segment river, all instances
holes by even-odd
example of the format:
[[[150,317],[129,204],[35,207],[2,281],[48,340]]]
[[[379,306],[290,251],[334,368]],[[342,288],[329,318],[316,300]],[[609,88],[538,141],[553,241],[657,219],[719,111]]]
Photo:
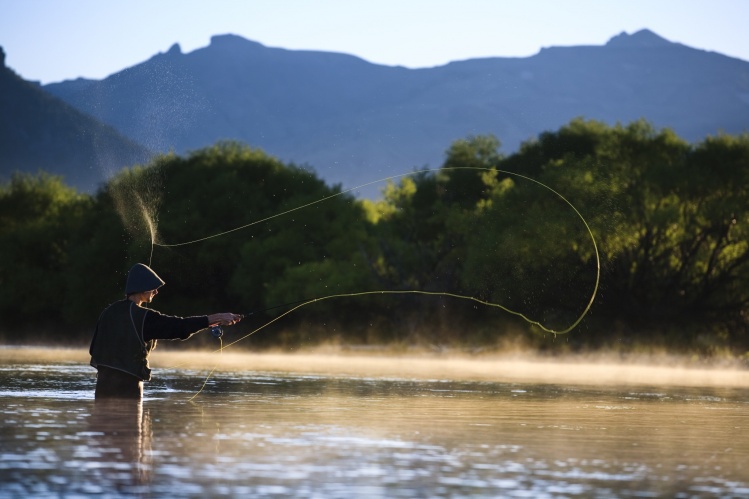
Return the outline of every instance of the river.
[[[334,498],[390,497],[749,497],[749,392],[745,371],[723,373],[736,383],[700,382],[683,375],[684,383],[642,379],[603,383],[589,377],[575,379],[575,365],[567,365],[568,376],[552,379],[439,375],[450,368],[416,376],[406,368],[368,376],[361,372],[367,358],[348,360],[352,372],[317,372],[313,362],[300,370],[297,356],[280,356],[275,368],[256,369],[262,356],[235,359],[211,374],[210,366],[180,365],[179,356],[156,368],[142,403],[93,403],[94,371],[77,356],[30,360],[30,356],[6,354],[0,364],[0,397],[3,406],[0,436],[0,497],[49,497],[94,495],[160,497],[203,497],[218,496]],[[400,365],[414,367],[421,359],[400,359]],[[541,372],[554,370],[541,364]]]

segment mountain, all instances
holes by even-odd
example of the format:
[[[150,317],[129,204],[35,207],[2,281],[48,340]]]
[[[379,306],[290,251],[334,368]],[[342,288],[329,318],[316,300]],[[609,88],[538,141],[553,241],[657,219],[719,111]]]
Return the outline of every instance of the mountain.
[[[33,83],[23,80],[5,65],[5,53],[0,49],[0,179],[7,180],[14,171],[34,172],[41,170],[64,177],[67,184],[91,192],[111,173],[131,164],[145,161],[152,155],[149,151],[118,132],[112,127],[102,123],[49,94]]]
[[[329,182],[341,182],[348,187],[425,166],[439,167],[451,142],[468,136],[491,133],[499,137],[507,153],[544,131],[555,130],[577,116],[612,124],[644,118],[658,127],[669,127],[682,137],[693,142],[718,132],[737,133],[749,130],[749,62],[671,42],[650,31],[644,30],[631,34],[621,33],[602,46],[550,47],[531,57],[470,59],[432,68],[414,69],[377,65],[347,54],[270,48],[234,35],[213,36],[209,46],[184,54],[176,44],[164,53],[101,80],[75,80],[46,85],[42,88],[152,150],[186,152],[226,139],[238,139],[288,161],[311,165]]]

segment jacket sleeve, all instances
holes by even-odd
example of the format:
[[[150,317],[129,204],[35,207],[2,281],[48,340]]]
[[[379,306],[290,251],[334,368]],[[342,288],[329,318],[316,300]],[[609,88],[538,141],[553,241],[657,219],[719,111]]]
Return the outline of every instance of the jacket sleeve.
[[[167,340],[178,339],[185,340],[200,330],[207,328],[209,324],[207,316],[182,317],[165,315],[157,311],[149,309],[144,320],[143,331],[143,341],[163,339],[161,340]]]

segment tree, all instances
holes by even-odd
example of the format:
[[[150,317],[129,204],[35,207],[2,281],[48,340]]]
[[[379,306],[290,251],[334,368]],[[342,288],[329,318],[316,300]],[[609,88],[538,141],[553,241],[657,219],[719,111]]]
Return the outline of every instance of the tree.
[[[35,323],[47,326],[59,324],[65,314],[60,304],[65,300],[70,248],[74,243],[74,234],[80,218],[91,206],[91,198],[63,184],[61,178],[42,173],[32,175],[19,173],[12,176],[8,184],[0,186],[0,251],[6,264],[0,267],[0,314],[4,319],[4,330],[20,330]]]

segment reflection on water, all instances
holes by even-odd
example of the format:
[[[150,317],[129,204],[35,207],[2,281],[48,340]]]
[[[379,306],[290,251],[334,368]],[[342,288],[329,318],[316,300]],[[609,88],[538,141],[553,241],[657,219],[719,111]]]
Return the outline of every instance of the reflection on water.
[[[647,497],[749,496],[749,479],[744,468],[749,459],[749,389],[601,388],[477,382],[422,381],[266,375],[255,373],[223,373],[210,379],[204,392],[192,403],[187,401],[201,385],[204,372],[160,371],[141,404],[123,401],[93,404],[94,370],[82,365],[0,365],[0,394],[3,404],[0,438],[0,496],[89,495],[197,496],[234,495],[293,497]]]

